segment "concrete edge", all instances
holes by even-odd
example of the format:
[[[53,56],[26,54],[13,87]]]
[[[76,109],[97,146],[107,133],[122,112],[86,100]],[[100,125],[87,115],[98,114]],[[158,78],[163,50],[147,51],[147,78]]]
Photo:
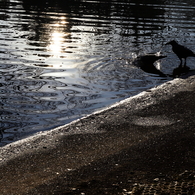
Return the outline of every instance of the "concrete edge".
[[[184,91],[192,91],[195,85],[195,75],[186,79],[176,79],[167,82],[161,85],[145,91],[114,104],[107,108],[93,113],[87,116],[80,119],[74,121],[66,125],[55,128],[51,130],[38,133],[29,137],[12,143],[5,146],[0,149],[0,165],[1,165],[16,157],[24,155],[27,153],[32,153],[42,149],[45,145],[49,149],[54,148],[57,143],[52,141],[54,138],[77,134],[98,133],[102,133],[97,130],[95,126],[99,124],[97,119],[99,115],[108,116],[112,110],[118,110],[124,109],[128,112],[134,112],[135,110],[139,110],[163,100],[165,100],[175,96],[178,93]],[[83,130],[83,128],[78,128],[84,121],[89,123],[94,120],[94,129],[87,129]]]

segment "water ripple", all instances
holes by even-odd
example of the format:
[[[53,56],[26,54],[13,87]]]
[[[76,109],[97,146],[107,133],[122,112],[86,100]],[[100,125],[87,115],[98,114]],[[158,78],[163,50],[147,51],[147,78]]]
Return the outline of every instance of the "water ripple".
[[[174,39],[195,51],[194,41],[195,29],[195,15],[194,11],[195,3],[189,0],[166,1],[162,0],[157,1],[131,0],[113,1],[104,0],[100,1],[90,0],[69,0],[63,1],[57,0],[52,1],[12,0],[0,2],[0,101],[0,137],[2,145],[18,139],[24,136],[65,124],[75,119],[120,100],[138,93],[166,81],[161,78],[149,75],[131,64],[138,55],[153,52],[160,52],[165,53],[169,56],[156,64],[163,72],[170,74],[179,61],[170,48],[163,45],[168,41]],[[189,67],[195,67],[193,59],[188,59]]]

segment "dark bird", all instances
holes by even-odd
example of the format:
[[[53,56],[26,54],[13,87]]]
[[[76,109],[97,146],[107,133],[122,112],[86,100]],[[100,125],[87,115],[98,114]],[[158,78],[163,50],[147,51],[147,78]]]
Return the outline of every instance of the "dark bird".
[[[147,54],[149,55],[140,56],[137,58],[136,63],[134,63],[135,65],[139,67],[144,71],[148,73],[157,74],[162,77],[167,77],[167,75],[166,75],[159,70],[155,67],[154,62],[158,60],[167,57],[165,56],[158,56],[154,54]]]
[[[177,55],[180,60],[181,64],[180,62],[180,66],[182,66],[182,59],[184,59],[184,67],[186,67],[186,58],[189,57],[195,57],[194,51],[193,53],[190,49],[189,49],[179,44],[174,40],[172,41],[171,41],[167,43],[166,44],[166,45],[170,44],[172,47],[173,52]]]

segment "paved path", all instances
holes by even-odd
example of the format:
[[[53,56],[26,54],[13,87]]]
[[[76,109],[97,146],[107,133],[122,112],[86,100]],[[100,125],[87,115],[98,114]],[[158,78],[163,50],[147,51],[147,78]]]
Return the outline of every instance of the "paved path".
[[[39,194],[43,195],[52,194],[99,194],[132,194],[132,190],[135,190],[135,185],[143,184],[148,185],[154,182],[171,182],[177,180],[181,174],[188,170],[191,174],[195,169],[195,97],[195,77],[191,77],[187,79],[176,79],[172,81],[128,99],[117,104],[104,111],[98,112],[68,125],[53,130],[48,132],[44,132],[26,139],[10,144],[0,149],[0,195],[23,194]],[[137,194],[142,194],[139,188]]]

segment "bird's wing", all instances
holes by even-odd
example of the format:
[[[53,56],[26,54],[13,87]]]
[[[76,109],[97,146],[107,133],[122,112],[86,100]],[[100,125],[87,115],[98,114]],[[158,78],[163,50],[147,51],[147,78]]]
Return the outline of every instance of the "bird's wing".
[[[184,46],[178,44],[178,46],[173,48],[173,50],[179,58],[185,58],[189,56],[193,56],[194,54],[192,51]]]

